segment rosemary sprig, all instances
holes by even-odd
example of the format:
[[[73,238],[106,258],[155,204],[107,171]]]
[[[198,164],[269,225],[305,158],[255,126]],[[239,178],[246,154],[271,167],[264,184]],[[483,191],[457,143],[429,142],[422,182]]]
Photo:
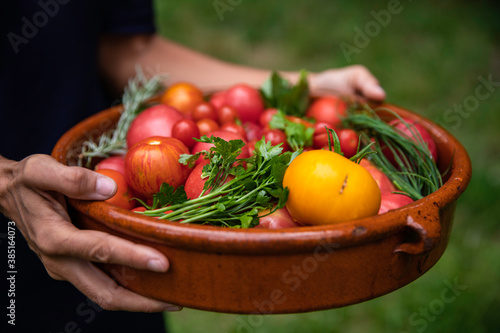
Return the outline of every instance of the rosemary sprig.
[[[123,154],[127,151],[126,140],[126,135],[131,123],[135,118],[144,108],[147,101],[161,90],[163,89],[162,82],[165,76],[158,74],[149,79],[145,76],[141,68],[136,68],[137,73],[135,77],[129,80],[128,85],[125,89],[122,99],[123,109],[116,127],[102,134],[96,142],[91,138],[83,143],[81,152],[78,163],[81,167],[85,159],[87,168],[94,157],[108,157],[113,154]]]

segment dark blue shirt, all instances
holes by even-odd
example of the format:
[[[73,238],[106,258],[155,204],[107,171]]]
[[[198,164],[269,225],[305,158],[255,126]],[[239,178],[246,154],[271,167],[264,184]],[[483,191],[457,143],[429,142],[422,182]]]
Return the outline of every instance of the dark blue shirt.
[[[2,36],[0,55],[0,154],[8,158],[18,160],[35,153],[49,154],[59,137],[76,123],[94,113],[110,106],[114,99],[106,92],[98,67],[98,42],[103,34],[122,34],[151,33],[155,31],[151,0],[17,0],[3,2],[0,14],[0,29]],[[20,232],[16,231],[16,241],[15,326],[9,325],[3,332],[161,332],[164,326],[161,314],[142,314],[104,311],[68,283],[51,279],[38,258],[28,247]],[[0,226],[0,252],[7,254],[7,223],[0,213],[2,220]],[[7,324],[6,308],[9,304],[3,301],[2,326]],[[2,277],[8,270],[6,256],[2,260]],[[8,285],[1,292],[5,300],[7,296]],[[7,278],[1,278],[4,284]]]

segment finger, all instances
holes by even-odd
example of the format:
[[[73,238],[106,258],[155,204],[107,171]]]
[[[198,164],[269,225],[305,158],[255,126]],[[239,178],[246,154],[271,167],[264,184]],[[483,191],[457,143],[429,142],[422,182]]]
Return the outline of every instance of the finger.
[[[363,66],[354,65],[345,69],[347,73],[347,71],[353,71],[350,75],[351,80],[352,84],[352,88],[357,91],[363,96],[368,99],[376,101],[382,101],[386,98],[386,94],[384,90],[380,85],[378,80],[373,76],[371,72]]]
[[[117,187],[116,183],[110,178],[85,168],[73,166],[66,166],[58,162],[50,156],[42,155],[34,155],[24,160],[23,175],[25,183],[35,188],[47,191],[55,191],[63,194],[71,198],[89,200],[103,200],[108,198],[115,194]]]
[[[119,285],[107,275],[93,264],[73,258],[65,258],[61,257],[50,265],[59,271],[52,274],[65,277],[64,278],[101,307],[107,310],[121,310],[138,312],[180,311],[181,307],[157,300],[145,297],[135,293]],[[130,279],[134,277],[126,277]]]
[[[80,230],[69,223],[60,225],[57,229],[50,232],[39,234],[36,241],[39,251],[48,256],[66,256],[79,258],[88,261],[103,263],[109,263],[123,265],[133,268],[158,272],[164,272],[168,270],[169,266],[168,259],[159,251],[153,248],[126,240],[100,231],[90,230]]]

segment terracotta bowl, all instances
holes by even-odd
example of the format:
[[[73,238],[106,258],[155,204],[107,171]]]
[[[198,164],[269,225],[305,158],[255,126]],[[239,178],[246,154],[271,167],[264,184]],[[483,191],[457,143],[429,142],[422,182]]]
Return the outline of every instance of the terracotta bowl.
[[[269,314],[306,312],[341,307],[365,301],[386,294],[410,283],[425,273],[440,259],[448,243],[457,200],[467,187],[471,176],[471,164],[467,153],[461,144],[447,131],[426,119],[402,108],[384,104],[402,116],[420,121],[431,133],[437,143],[440,170],[450,169],[445,177],[443,186],[432,194],[405,207],[380,215],[335,225],[273,230],[260,229],[238,230],[196,225],[186,225],[139,215],[103,202],[68,200],[73,221],[79,228],[99,230],[158,249],[168,257],[171,265],[167,273],[157,273],[108,264],[101,267],[125,287],[137,293],[189,308],[220,312]],[[60,138],[53,151],[53,156],[60,162],[67,165],[76,165],[82,142],[114,126],[119,116],[120,106],[99,113],[79,123]]]

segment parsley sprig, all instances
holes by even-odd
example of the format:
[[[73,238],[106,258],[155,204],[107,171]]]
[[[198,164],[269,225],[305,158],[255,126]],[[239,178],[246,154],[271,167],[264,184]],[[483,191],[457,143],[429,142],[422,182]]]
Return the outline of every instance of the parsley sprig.
[[[203,192],[200,197],[190,200],[185,197],[184,189],[180,187],[175,190],[168,184],[163,184],[160,193],[155,196],[156,204],[165,204],[159,208],[151,207],[141,214],[184,223],[195,223],[236,228],[249,228],[257,225],[259,218],[258,213],[266,209],[274,210],[284,207],[288,196],[288,190],[282,187],[283,176],[289,164],[299,153],[283,152],[282,146],[272,146],[270,142],[258,141],[255,145],[255,152],[252,157],[244,159],[237,158],[244,145],[243,140],[232,140],[228,142],[220,138],[203,136],[197,141],[215,144],[212,148],[192,155],[187,154],[181,155],[180,162],[186,164],[193,164],[201,155],[210,161],[204,166],[202,176],[207,178]]]

